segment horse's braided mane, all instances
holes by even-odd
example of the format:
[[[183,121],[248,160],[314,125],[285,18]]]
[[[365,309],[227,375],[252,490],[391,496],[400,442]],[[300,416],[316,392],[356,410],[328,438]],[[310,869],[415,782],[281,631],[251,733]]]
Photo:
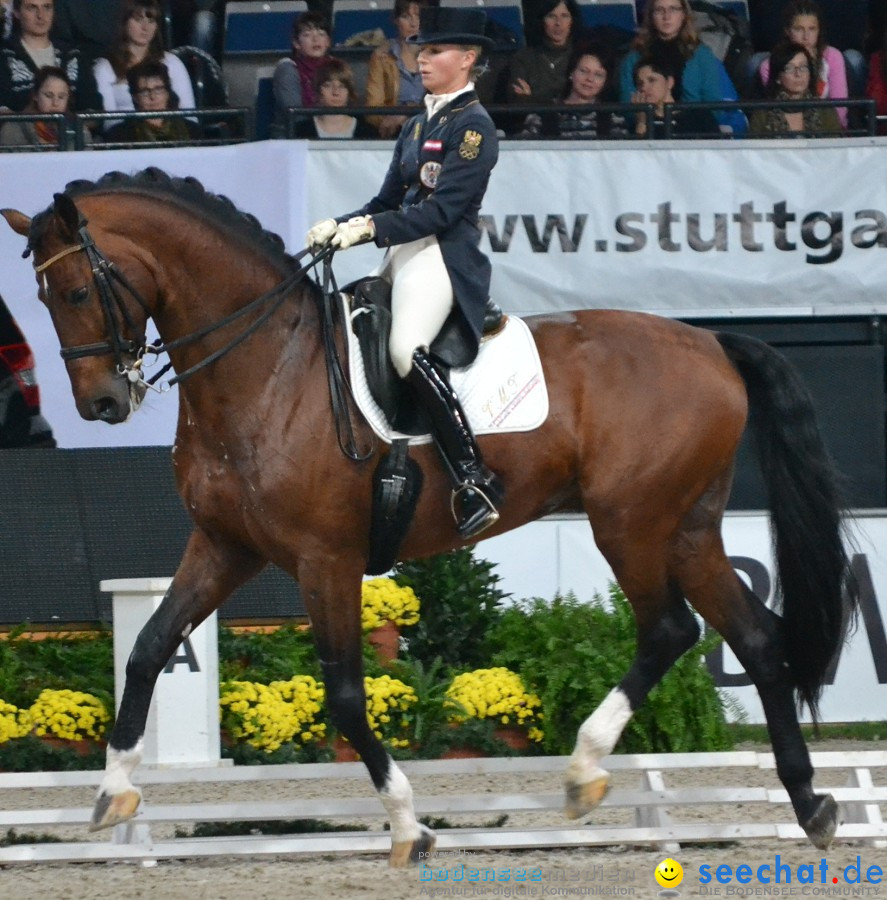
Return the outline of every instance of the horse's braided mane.
[[[150,167],[132,175],[116,171],[105,174],[95,182],[84,179],[72,181],[66,185],[65,193],[73,199],[90,193],[134,193],[167,197],[174,202],[191,208],[199,214],[207,216],[226,228],[236,231],[242,237],[250,240],[291,267],[295,265],[293,257],[286,253],[284,241],[279,235],[263,228],[256,217],[238,209],[228,197],[208,192],[197,179],[192,177],[174,177],[155,167]]]

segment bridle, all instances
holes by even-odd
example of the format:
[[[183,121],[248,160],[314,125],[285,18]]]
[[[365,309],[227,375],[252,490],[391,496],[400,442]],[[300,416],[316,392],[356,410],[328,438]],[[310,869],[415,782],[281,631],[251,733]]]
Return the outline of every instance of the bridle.
[[[195,374],[231,351],[258,330],[281,307],[292,288],[321,263],[323,267],[322,290],[320,297],[322,342],[324,347],[331,405],[339,446],[348,459],[361,461],[371,457],[374,447],[361,454],[357,447],[357,441],[348,408],[348,398],[353,396],[336,347],[332,310],[338,290],[332,271],[333,247],[327,247],[313,254],[306,248],[293,257],[298,264],[306,255],[312,257],[269,291],[220,320],[167,343],[148,343],[145,333],[132,319],[122,291],[134,299],[144,312],[146,321],[151,315],[150,307],[138,291],[97,246],[89,233],[86,221],[81,218],[77,233],[77,243],[67,246],[39,265],[35,265],[35,272],[43,277],[44,293],[50,295],[45,272],[57,262],[73,253],[86,252],[110,337],[104,341],[62,348],[59,355],[66,361],[113,353],[118,373],[127,378],[132,388],[138,385],[164,392]],[[173,367],[169,361],[147,381],[142,372],[145,357],[154,357],[193,343],[264,306],[263,312],[229,342],[186,370],[155,387],[156,383]],[[137,336],[133,339],[125,337],[124,327]],[[30,255],[32,248],[30,243],[23,256]]]
[[[167,343],[149,343],[145,333],[132,318],[123,292],[136,301],[148,319],[151,315],[150,308],[140,293],[96,245],[84,220],[77,230],[77,243],[67,246],[39,265],[35,265],[35,273],[43,275],[44,292],[48,294],[48,285],[45,273],[52,265],[71,254],[82,251],[86,253],[110,338],[104,341],[62,348],[59,353],[65,362],[86,357],[113,354],[119,374],[125,375],[131,383],[141,382],[151,388],[173,365],[168,363],[148,381],[143,378],[142,369],[145,357],[159,355],[193,343],[260,308],[267,306],[262,314],[226,344],[183,372],[165,382],[160,390],[168,390],[231,351],[261,327],[283,303],[289,291],[318,263],[327,261],[332,255],[332,250],[323,250],[269,291],[220,320]],[[294,258],[298,262],[310,252],[306,248]],[[124,337],[135,332],[135,338]],[[30,244],[24,255],[31,253]]]

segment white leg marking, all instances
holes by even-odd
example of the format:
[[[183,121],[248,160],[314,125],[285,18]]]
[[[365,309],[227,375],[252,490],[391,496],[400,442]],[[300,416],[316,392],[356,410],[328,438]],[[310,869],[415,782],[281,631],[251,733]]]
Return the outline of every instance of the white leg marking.
[[[382,802],[389,816],[391,826],[392,840],[394,844],[406,841],[412,842],[419,838],[422,832],[414,812],[412,788],[407,778],[394,762],[390,761],[388,778],[385,786],[379,793]]]
[[[625,726],[631,718],[632,712],[627,696],[618,688],[614,688],[591,715],[585,721],[579,729],[576,746],[572,755],[568,771],[576,783],[584,783],[606,773],[598,766],[601,759],[612,752]]]
[[[105,772],[97,794],[117,795],[130,790],[136,790],[141,794],[140,790],[131,784],[130,777],[135,769],[141,761],[143,749],[143,740],[141,737],[132,749],[120,751],[109,746],[107,750]]]

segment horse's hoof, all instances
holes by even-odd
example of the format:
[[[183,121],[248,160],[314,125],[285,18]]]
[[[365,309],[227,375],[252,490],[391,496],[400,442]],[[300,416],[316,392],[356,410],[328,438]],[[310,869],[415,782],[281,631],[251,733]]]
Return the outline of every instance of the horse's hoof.
[[[606,773],[587,782],[579,783],[568,781],[565,786],[566,795],[565,815],[571,819],[580,818],[597,807],[603,800],[609,790],[609,777]]]
[[[436,843],[436,837],[433,831],[421,824],[419,837],[412,841],[404,841],[393,843],[389,859],[389,868],[402,868],[423,863],[430,859]]]
[[[838,805],[830,794],[817,795],[818,805],[812,816],[805,822],[800,824],[814,846],[821,850],[826,850],[832,842],[837,828],[838,810]]]
[[[130,789],[122,793],[113,795],[102,793],[97,797],[89,830],[94,831],[113,826],[129,820],[134,816],[141,801],[141,793],[135,789]]]

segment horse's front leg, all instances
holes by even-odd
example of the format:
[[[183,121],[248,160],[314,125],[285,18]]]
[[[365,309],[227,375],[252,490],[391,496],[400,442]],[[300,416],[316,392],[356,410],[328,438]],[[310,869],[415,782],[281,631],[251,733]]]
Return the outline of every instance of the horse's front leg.
[[[115,825],[129,819],[136,813],[142,793],[131,783],[131,775],[141,760],[144,734],[151,700],[157,677],[184,638],[227,598],[235,588],[252,576],[261,568],[261,560],[239,548],[213,541],[200,530],[195,530],[190,537],[185,553],[166,596],[139,634],[127,663],[125,686],[115,724],[108,742],[105,773],[99,787],[90,828],[94,830]]]
[[[435,841],[434,832],[417,821],[414,809],[412,789],[409,781],[371,730],[367,717],[361,639],[360,587],[362,566],[347,567],[328,558],[316,565],[300,567],[298,578],[311,623],[324,678],[327,705],[333,724],[350,742],[366,766],[390,819],[392,842],[389,864],[394,868],[420,862],[432,851]]]

